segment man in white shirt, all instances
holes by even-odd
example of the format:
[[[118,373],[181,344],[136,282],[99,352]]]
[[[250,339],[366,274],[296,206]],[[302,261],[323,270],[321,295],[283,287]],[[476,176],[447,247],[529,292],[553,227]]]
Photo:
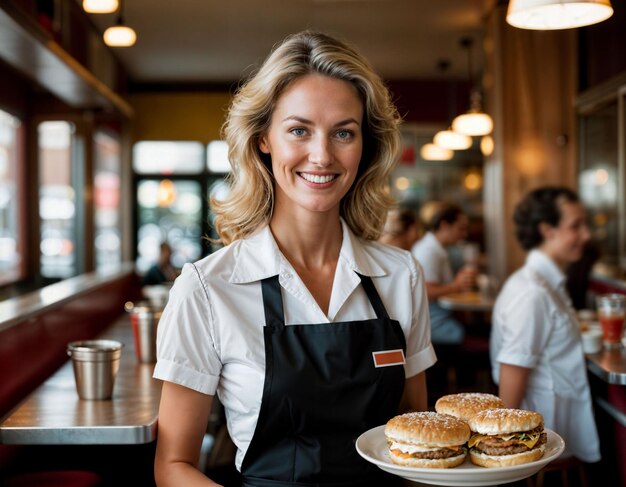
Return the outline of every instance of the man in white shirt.
[[[426,284],[431,322],[431,341],[436,344],[458,344],[462,342],[465,334],[463,326],[453,317],[451,312],[442,308],[437,304],[437,300],[440,296],[465,290],[470,288],[475,284],[477,269],[470,267],[464,267],[454,276],[446,247],[456,244],[467,236],[468,218],[458,206],[444,203],[434,214],[428,223],[429,230],[424,237],[414,245],[411,251],[423,268]]]

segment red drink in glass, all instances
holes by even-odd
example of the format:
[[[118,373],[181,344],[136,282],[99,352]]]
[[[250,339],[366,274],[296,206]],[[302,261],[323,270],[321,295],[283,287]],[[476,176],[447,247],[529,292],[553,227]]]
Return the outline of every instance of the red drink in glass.
[[[596,299],[599,319],[603,333],[603,342],[606,348],[617,348],[621,346],[621,341],[626,313],[626,296],[618,294],[599,295]]]

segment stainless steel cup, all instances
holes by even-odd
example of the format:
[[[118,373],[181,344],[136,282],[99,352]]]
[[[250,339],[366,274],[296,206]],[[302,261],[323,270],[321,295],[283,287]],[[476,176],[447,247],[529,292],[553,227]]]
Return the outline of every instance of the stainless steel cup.
[[[119,365],[123,345],[120,341],[108,340],[87,340],[68,343],[67,352],[72,360],[77,392],[81,399],[92,400],[98,400],[111,399],[115,380]]]
[[[162,310],[151,305],[145,302],[134,303],[128,302],[125,306],[126,311],[130,313],[130,318],[134,336],[136,356],[139,362],[146,363],[152,363],[156,361],[156,341],[157,327],[161,316]]]

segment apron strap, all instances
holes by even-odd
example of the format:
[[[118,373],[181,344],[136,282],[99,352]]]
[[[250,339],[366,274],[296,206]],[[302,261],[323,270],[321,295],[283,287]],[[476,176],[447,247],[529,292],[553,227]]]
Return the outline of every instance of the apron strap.
[[[389,319],[389,316],[379,295],[370,277],[357,273],[361,280],[361,283],[372,306],[378,319]]]
[[[273,325],[285,325],[281,289],[278,275],[261,280],[265,319],[266,326]]]

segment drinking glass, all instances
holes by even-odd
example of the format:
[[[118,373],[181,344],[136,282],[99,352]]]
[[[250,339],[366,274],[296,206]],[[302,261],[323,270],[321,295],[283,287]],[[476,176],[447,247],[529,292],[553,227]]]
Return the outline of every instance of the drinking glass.
[[[603,334],[603,343],[606,348],[617,348],[621,347],[621,341],[626,313],[626,296],[619,294],[605,294],[597,297],[596,300],[598,315]]]

